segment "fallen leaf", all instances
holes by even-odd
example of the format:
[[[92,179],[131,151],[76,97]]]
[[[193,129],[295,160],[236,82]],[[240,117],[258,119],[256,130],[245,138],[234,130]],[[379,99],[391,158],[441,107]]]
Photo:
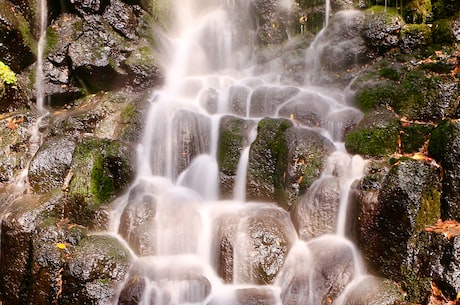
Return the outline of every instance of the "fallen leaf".
[[[62,243],[60,243],[60,242],[56,244],[57,248],[61,249],[62,250],[66,249],[66,244]]]

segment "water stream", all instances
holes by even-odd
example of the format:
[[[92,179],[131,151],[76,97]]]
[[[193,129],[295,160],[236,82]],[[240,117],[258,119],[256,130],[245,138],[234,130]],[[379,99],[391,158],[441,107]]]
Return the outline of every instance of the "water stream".
[[[354,289],[367,274],[354,244],[346,238],[348,201],[350,185],[362,175],[366,161],[357,156],[351,156],[345,151],[342,138],[344,122],[359,111],[347,105],[347,92],[308,81],[316,77],[306,76],[304,84],[293,86],[292,82],[282,82],[275,63],[268,69],[254,69],[254,50],[238,43],[242,41],[254,45],[254,34],[249,26],[244,33],[237,30],[234,20],[248,20],[247,1],[241,0],[173,1],[176,24],[162,45],[165,64],[168,68],[165,87],[152,96],[144,137],[138,148],[138,175],[129,192],[115,201],[111,216],[111,233],[131,247],[132,267],[126,281],[120,287],[119,295],[136,283],[143,287],[139,301],[141,305],[160,304],[324,304],[329,298],[339,304],[346,301],[346,292]],[[309,209],[321,208],[324,193],[338,193],[340,198],[332,210],[319,212],[324,218],[311,220],[304,229],[305,234],[296,231],[289,213],[271,202],[246,202],[246,178],[249,150],[257,135],[256,124],[264,117],[278,117],[281,107],[254,108],[252,96],[264,92],[266,100],[274,98],[274,92],[294,91],[282,105],[295,101],[304,108],[312,107],[323,114],[320,126],[298,126],[318,133],[333,142],[336,149],[328,158],[321,177],[312,185],[302,199]],[[253,127],[245,140],[246,146],[242,148],[233,196],[230,200],[219,199],[219,176],[217,158],[218,139],[220,122],[225,115],[232,115],[253,122]],[[314,44],[304,54],[311,59],[318,50]],[[313,62],[309,74],[316,73],[319,67]],[[259,270],[264,263],[267,267],[262,278]],[[313,226],[318,222],[324,228],[320,230]],[[236,112],[235,101],[242,104]],[[210,91],[215,98],[209,103]]]

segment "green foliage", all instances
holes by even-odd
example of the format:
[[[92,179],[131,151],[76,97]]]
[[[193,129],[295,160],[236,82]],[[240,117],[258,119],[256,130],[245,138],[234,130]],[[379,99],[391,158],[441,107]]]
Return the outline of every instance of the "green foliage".
[[[0,61],[0,78],[4,84],[12,86],[12,87],[16,88],[17,81],[16,74],[11,70],[9,66]]]
[[[395,16],[399,15],[397,8],[391,7],[386,7],[382,5],[374,5],[366,10],[366,12],[368,12],[372,14],[385,14],[391,17],[391,16]]]

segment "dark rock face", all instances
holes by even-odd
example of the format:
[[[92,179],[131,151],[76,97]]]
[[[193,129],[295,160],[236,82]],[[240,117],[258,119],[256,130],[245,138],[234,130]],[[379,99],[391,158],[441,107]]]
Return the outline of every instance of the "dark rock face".
[[[71,164],[73,151],[76,145],[72,140],[62,137],[58,137],[54,138],[48,138],[46,142],[42,145],[41,145],[39,150],[34,156],[29,165],[29,170],[28,174],[29,182],[35,193],[40,194],[46,193],[54,189],[62,187],[66,176]]]
[[[374,179],[363,180],[369,182],[362,185],[362,192],[367,193],[366,189],[371,190],[371,196],[361,195],[362,205],[359,217],[359,230],[358,243],[371,267],[378,272],[397,281],[411,281],[402,270],[403,262],[409,257],[408,253],[415,250],[414,244],[419,233],[424,229],[426,224],[435,223],[440,216],[440,195],[439,174],[438,170],[427,163],[409,159],[402,159],[394,165],[382,183],[382,187],[374,198],[373,183],[379,181]],[[410,295],[411,299],[420,301],[420,296]]]
[[[430,139],[428,150],[431,156],[441,163],[442,167],[442,191],[441,205],[442,207],[442,219],[452,219],[460,221],[460,207],[457,205],[460,199],[459,194],[460,186],[460,182],[458,178],[460,174],[460,161],[459,157],[460,124],[455,120],[445,119],[433,130]]]
[[[83,16],[91,14],[95,14],[100,13],[100,12],[106,4],[104,0],[70,0],[70,2],[73,6],[78,12],[80,14]]]
[[[34,62],[35,58],[32,42],[33,42],[33,37],[29,29],[31,28],[28,22],[21,12],[14,9],[15,6],[11,2],[6,0],[0,3],[0,51],[0,57],[4,63],[10,66],[12,70],[18,73],[19,72]]]

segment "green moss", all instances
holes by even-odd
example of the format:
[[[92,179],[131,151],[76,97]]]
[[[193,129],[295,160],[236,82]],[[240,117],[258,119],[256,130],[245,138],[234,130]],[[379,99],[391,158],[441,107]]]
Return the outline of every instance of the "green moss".
[[[358,91],[355,96],[355,103],[363,112],[367,112],[379,106],[392,105],[394,99],[395,89],[395,85],[391,83],[386,83],[384,84],[378,84],[374,86],[365,88]]]
[[[17,81],[16,74],[11,70],[9,66],[0,61],[0,78],[4,84],[12,86],[12,87],[16,88]]]
[[[380,5],[374,5],[366,10],[366,12],[368,12],[372,14],[385,14],[389,16],[398,16],[399,14],[398,10],[396,8],[392,7],[387,7]]]
[[[379,75],[382,77],[392,80],[396,81],[400,79],[400,75],[397,70],[396,70],[392,68],[387,68],[385,67],[379,70]]]
[[[412,23],[425,23],[432,15],[432,9],[431,0],[409,0],[403,7],[403,15],[406,20]]]
[[[455,39],[452,32],[452,20],[448,19],[444,19],[436,21],[435,21],[432,26],[432,40],[435,45],[436,45],[436,49],[440,49],[444,45],[449,45],[453,43],[454,43]]]
[[[130,103],[128,103],[122,110],[120,115],[123,123],[126,124],[131,123],[134,117],[135,117],[136,111],[135,107]]]
[[[353,154],[359,154],[367,156],[382,156],[389,155],[396,152],[399,132],[396,126],[390,125],[386,127],[378,127],[362,129],[350,132],[345,139],[345,145],[348,151]]]
[[[115,190],[114,186],[114,182],[112,177],[108,176],[104,168],[104,159],[102,155],[96,155],[91,173],[91,186],[90,191],[98,202],[101,203],[105,202],[113,196]]]
[[[412,153],[417,152],[421,150],[425,142],[428,140],[430,132],[432,131],[433,127],[432,125],[418,124],[410,124],[410,125],[402,127],[401,142],[401,148],[404,153]]]
[[[55,47],[59,41],[59,37],[58,34],[54,28],[50,26],[50,27],[47,28],[46,33],[46,44],[44,52],[44,54],[49,54]]]

